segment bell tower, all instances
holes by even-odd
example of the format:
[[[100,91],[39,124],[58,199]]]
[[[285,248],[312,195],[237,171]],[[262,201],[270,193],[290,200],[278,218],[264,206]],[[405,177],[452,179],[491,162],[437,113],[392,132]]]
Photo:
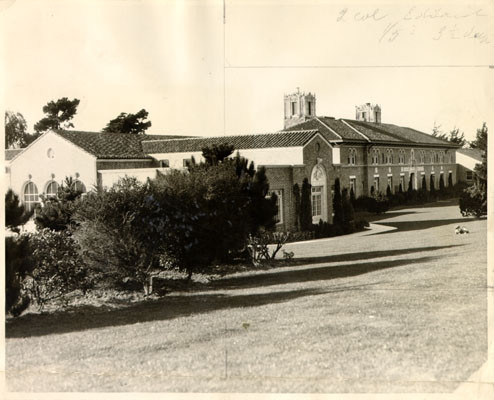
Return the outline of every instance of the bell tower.
[[[379,105],[370,103],[366,103],[360,106],[356,106],[356,120],[359,121],[372,122],[377,123],[381,123],[381,109]]]
[[[297,88],[297,92],[290,94],[284,96],[284,129],[288,128],[306,121],[316,116],[316,97],[311,93],[300,92],[299,88]]]

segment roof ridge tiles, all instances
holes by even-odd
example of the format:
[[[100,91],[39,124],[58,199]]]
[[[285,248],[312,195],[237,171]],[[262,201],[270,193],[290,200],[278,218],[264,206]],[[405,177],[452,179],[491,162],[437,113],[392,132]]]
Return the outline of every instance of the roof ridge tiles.
[[[301,129],[303,130],[283,131],[279,131],[263,133],[245,134],[230,135],[220,136],[209,136],[198,137],[196,136],[192,137],[176,138],[164,139],[160,139],[142,140],[147,143],[154,142],[170,141],[191,140],[209,140],[216,139],[231,138],[260,136],[277,135],[284,134],[307,133],[314,133],[319,131],[316,129]]]

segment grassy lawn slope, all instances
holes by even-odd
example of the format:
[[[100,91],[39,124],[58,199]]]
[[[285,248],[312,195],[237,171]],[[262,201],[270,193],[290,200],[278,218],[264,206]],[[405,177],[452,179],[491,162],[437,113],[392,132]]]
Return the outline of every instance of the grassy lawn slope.
[[[303,243],[288,244],[286,250],[295,252],[293,264],[281,268],[228,275],[188,292],[174,292],[160,299],[112,308],[85,307],[73,312],[43,315],[29,314],[7,323],[6,359],[8,388],[13,391],[185,391],[212,392],[451,392],[480,367],[487,356],[486,220],[461,218],[458,206],[421,207],[390,212],[377,222],[394,229],[378,233],[369,232]],[[469,228],[470,235],[455,235],[454,227],[459,224]]]

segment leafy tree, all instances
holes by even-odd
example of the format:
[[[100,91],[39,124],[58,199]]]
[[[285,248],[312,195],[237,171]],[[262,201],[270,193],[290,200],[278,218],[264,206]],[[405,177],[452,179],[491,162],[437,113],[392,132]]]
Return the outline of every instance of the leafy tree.
[[[487,144],[488,130],[486,123],[484,122],[481,128],[477,129],[476,136],[475,140],[474,140],[469,143],[470,144],[470,148],[476,148],[486,152],[487,148]]]
[[[452,188],[453,186],[453,179],[452,174],[449,174],[448,179],[448,188]]]
[[[334,215],[333,219],[333,223],[338,225],[342,225],[343,223],[344,218],[343,217],[342,198],[340,186],[340,181],[338,177],[337,179],[336,177],[334,186],[333,205],[333,211]]]
[[[103,132],[116,133],[143,134],[152,125],[151,121],[145,121],[148,117],[148,113],[145,109],[141,109],[140,111],[135,114],[127,113],[122,112],[119,116],[109,122],[106,127],[102,130]]]
[[[400,182],[398,191],[400,194],[403,193],[403,188],[401,182]]]
[[[18,197],[10,188],[5,195],[5,226],[14,232],[19,233],[19,226],[24,225],[29,219],[32,215],[32,212],[28,212],[25,208],[20,202]]]
[[[448,140],[453,143],[460,145],[462,147],[466,144],[466,140],[462,131],[460,135],[460,133],[458,128],[454,128],[454,129],[450,131]]]
[[[27,134],[27,123],[25,119],[22,114],[18,112],[6,111],[5,114],[5,147],[6,149],[14,147],[23,147],[24,139]]]
[[[391,198],[392,194],[391,188],[389,184],[388,183],[386,190],[386,196],[389,198]]]
[[[42,133],[52,129],[65,129],[75,127],[71,121],[76,114],[80,100],[78,99],[69,100],[66,96],[56,101],[51,101],[42,108],[46,116],[39,121],[34,126],[34,128],[37,133]]]
[[[234,146],[230,144],[225,143],[217,145],[215,144],[209,147],[204,147],[202,150],[202,154],[205,160],[208,165],[216,165],[222,162],[232,154],[234,150]]]
[[[449,134],[444,132],[439,128],[442,126],[434,124],[434,126],[432,132],[432,136],[436,137],[443,140],[447,141],[463,146],[466,144],[466,140],[462,131],[460,134],[459,128],[453,128],[449,133]]]
[[[307,231],[311,230],[312,226],[312,218],[311,195],[311,186],[307,178],[304,178],[302,185],[301,192],[300,220],[300,227],[302,231]]]

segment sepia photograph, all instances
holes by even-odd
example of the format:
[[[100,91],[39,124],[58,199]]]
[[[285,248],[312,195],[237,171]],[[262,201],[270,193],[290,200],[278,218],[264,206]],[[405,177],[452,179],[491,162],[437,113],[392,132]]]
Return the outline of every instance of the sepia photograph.
[[[7,399],[86,398],[134,394],[144,398],[156,393],[225,398],[324,395],[337,399],[357,394],[363,398],[421,398],[494,399],[493,329],[493,269],[487,243],[491,228],[492,190],[488,190],[488,132],[494,124],[492,1],[407,0],[378,2],[315,0],[0,0],[0,74],[3,84],[0,108],[4,112],[3,265],[2,397]]]

